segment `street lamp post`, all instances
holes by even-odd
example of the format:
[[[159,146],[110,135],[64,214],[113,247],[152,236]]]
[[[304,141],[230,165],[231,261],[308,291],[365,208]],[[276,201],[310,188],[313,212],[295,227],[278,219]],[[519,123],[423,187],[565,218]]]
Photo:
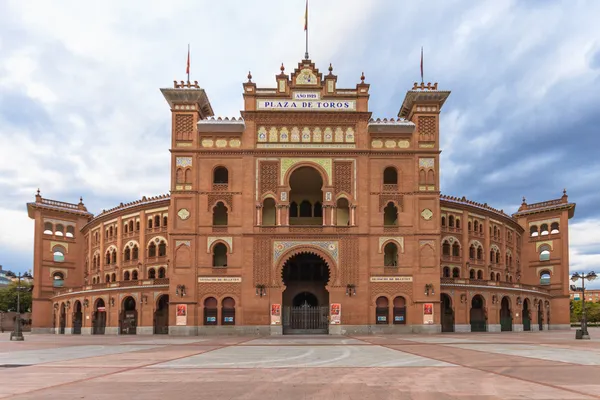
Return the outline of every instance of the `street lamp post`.
[[[18,275],[18,280],[16,289],[17,291],[17,308],[16,323],[13,332],[11,332],[10,339],[12,341],[25,341],[22,333],[21,325],[20,308],[20,292],[30,288],[26,286],[21,286],[21,272]],[[25,278],[32,278],[27,272],[22,276]]]
[[[587,328],[587,323],[585,301],[585,280],[591,281],[597,278],[597,276],[593,270],[587,274],[582,274],[584,273],[579,274],[578,272],[572,275],[571,279],[574,283],[581,279],[582,283],[581,292],[582,290],[582,311],[581,334],[581,339],[589,340],[590,338]],[[575,339],[578,339],[577,334]]]

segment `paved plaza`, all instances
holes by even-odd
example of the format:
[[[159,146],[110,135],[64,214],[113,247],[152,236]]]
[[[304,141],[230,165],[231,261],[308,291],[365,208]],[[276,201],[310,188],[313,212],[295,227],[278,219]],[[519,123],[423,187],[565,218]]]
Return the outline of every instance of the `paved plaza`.
[[[575,331],[425,335],[361,336],[226,337],[94,336],[26,335],[26,342],[10,342],[8,333],[0,334],[0,398],[25,399],[259,399],[600,399],[600,329],[590,329],[591,341],[574,340]]]

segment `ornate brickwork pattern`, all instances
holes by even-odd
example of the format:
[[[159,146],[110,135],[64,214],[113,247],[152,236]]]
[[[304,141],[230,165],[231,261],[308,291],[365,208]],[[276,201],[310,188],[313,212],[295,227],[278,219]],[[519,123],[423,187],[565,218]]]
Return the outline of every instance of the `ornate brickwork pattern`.
[[[175,115],[175,130],[176,140],[192,140],[193,136],[194,128],[193,119],[193,115],[188,114]]]
[[[233,209],[233,203],[232,199],[233,197],[231,193],[208,193],[208,204],[207,211],[211,211],[211,209],[215,206],[218,201],[224,202],[227,207],[230,213]]]
[[[200,298],[210,295],[218,297],[229,295],[238,297],[236,298],[241,300],[241,283],[198,283],[198,293]],[[236,306],[240,305],[236,303]]]
[[[271,240],[267,238],[256,238],[254,244],[254,251],[253,253],[254,257],[253,261],[254,265],[253,270],[253,284],[255,285],[262,284],[268,286],[274,285],[279,287],[279,280],[273,278],[271,273],[272,259],[271,257],[272,253]]]
[[[407,305],[409,305],[412,300],[413,290],[413,286],[412,282],[375,282],[370,284],[370,292],[372,297],[383,294],[390,296],[392,299],[396,296],[401,295],[406,295],[410,297],[410,299],[406,298]]]
[[[435,135],[436,127],[436,122],[435,117],[431,116],[418,116],[418,131],[419,135]]]
[[[308,240],[306,241],[275,241],[273,244],[273,263],[277,262],[284,252],[295,247],[302,246],[310,245],[315,246],[320,248],[333,258],[334,261],[339,264],[339,246],[338,241],[312,241]],[[330,266],[330,268],[334,268],[336,266]]]
[[[210,250],[213,243],[217,241],[222,241],[228,244],[230,252],[231,253],[233,253],[233,238],[231,237],[224,237],[218,236],[220,237],[208,237],[207,240],[207,253],[210,253]]]
[[[343,162],[334,162],[334,186],[336,195],[341,192],[345,192],[352,195],[352,167],[353,163],[350,161],[345,161]]]
[[[398,207],[398,211],[399,213],[402,209],[402,195],[398,194],[392,194],[383,193],[379,194],[379,210],[383,210],[390,201],[396,203]]]
[[[270,161],[268,162],[260,162],[260,194],[262,195],[268,192],[276,193],[278,184],[278,173],[279,167],[278,162],[274,161]]]
[[[358,271],[359,247],[357,239],[345,239],[347,238],[341,240],[341,257],[342,261],[339,267],[341,276],[340,283],[341,287],[350,284],[356,285],[358,281]]]
[[[332,178],[332,159],[328,158],[282,158],[280,168],[281,180],[281,184],[284,184],[285,175],[288,170],[298,163],[305,162],[311,162],[316,164],[322,167],[325,171],[327,175],[326,179],[330,185],[331,184]]]
[[[385,237],[379,237],[379,246],[378,246],[380,255],[383,251],[383,244],[388,241],[394,241],[399,247],[401,252],[404,253],[404,238],[402,237],[391,237],[387,236]]]

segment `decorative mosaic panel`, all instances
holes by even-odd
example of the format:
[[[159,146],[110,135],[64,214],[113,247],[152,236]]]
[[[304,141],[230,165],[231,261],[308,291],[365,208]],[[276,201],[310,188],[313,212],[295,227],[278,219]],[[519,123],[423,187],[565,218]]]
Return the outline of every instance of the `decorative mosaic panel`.
[[[191,242],[188,240],[179,240],[175,241],[175,246],[178,247],[181,245],[184,245],[189,247],[191,246]]]
[[[553,241],[551,240],[547,241],[543,241],[539,242],[536,243],[536,253],[542,245],[546,245],[550,247],[551,250],[553,250]]]
[[[429,209],[424,209],[421,213],[421,217],[425,220],[431,220],[432,216],[433,216],[433,212]]]
[[[227,145],[227,140],[221,139],[219,139],[215,141],[215,143],[216,147],[221,148],[226,147]]]
[[[261,126],[257,131],[257,142],[262,143],[267,142],[272,145],[276,143],[288,143],[288,147],[292,146],[288,142],[297,143],[301,143],[305,146],[311,143],[337,143],[352,144],[351,148],[355,147],[355,138],[354,129],[351,127],[344,128],[339,126],[335,127],[299,127],[295,126],[290,129],[289,127],[278,127],[274,126],[270,127]]]
[[[357,239],[343,238],[341,241],[341,257],[343,268],[339,268],[341,276],[338,283],[342,286],[346,286],[348,284],[358,284],[359,266],[359,244]]]
[[[268,192],[276,193],[277,189],[277,184],[279,165],[278,161],[270,161],[266,162],[260,162],[260,196]]]
[[[253,267],[253,285],[262,284],[268,286],[279,286],[281,282],[272,279],[272,258],[271,260],[272,255],[271,240],[267,238],[254,238]]]
[[[385,294],[389,296],[391,303],[396,296],[409,296],[404,298],[407,306],[412,304],[411,300],[413,293],[413,282],[373,282],[369,285],[370,289],[371,298]]]
[[[230,212],[233,211],[233,197],[231,193],[222,193],[217,192],[213,193],[208,193],[208,204],[207,211],[211,211],[212,208],[220,201],[224,202]]]
[[[176,166],[185,168],[186,167],[191,167],[192,165],[192,157],[176,157]]]
[[[435,159],[433,158],[420,158],[419,161],[419,167],[422,168],[433,168]]]
[[[436,130],[436,124],[435,117],[431,116],[419,116],[418,119],[418,133],[421,135],[434,135]]]
[[[192,140],[194,129],[193,119],[193,115],[188,114],[175,115],[175,130],[176,140]]]
[[[435,242],[432,240],[421,240],[419,241],[420,247],[423,247],[427,245],[432,246],[430,247],[435,248]]]
[[[214,143],[215,142],[211,139],[205,139],[201,141],[201,143],[202,147],[206,147],[209,148],[213,147]]]
[[[233,148],[239,148],[241,145],[241,141],[237,139],[233,139],[229,141],[229,146]]]
[[[208,237],[207,240],[207,253],[210,253],[210,249],[213,243],[217,241],[222,241],[228,244],[229,245],[230,253],[233,253],[233,242],[232,237]]]
[[[404,238],[402,237],[379,237],[379,253],[381,254],[383,251],[383,244],[388,241],[394,241],[399,247],[402,253],[404,253]]]
[[[181,220],[185,220],[190,217],[190,212],[185,208],[183,208],[179,210],[177,214]]]
[[[342,192],[352,194],[352,161],[346,161],[342,162],[336,161],[334,164],[334,187],[336,195]]]
[[[273,263],[276,263],[282,255],[285,252],[295,247],[310,245],[318,247],[324,251],[333,258],[336,263],[338,263],[339,254],[338,241],[274,241],[273,246]]]
[[[332,181],[332,159],[326,158],[282,158],[280,168],[281,180],[281,184],[284,184],[285,175],[287,171],[297,163],[306,162],[311,162],[319,165],[326,171],[328,184],[331,185]]]

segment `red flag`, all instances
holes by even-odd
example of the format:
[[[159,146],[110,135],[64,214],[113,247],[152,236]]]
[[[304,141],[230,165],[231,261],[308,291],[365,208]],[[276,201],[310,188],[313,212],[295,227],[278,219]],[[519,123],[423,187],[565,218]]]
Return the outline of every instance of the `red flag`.
[[[422,83],[423,81],[423,46],[421,49],[421,55],[420,66],[421,78]]]
[[[190,69],[190,48],[188,44],[187,64],[186,69],[186,73],[189,77]]]
[[[308,0],[306,0],[305,16],[305,20],[304,31],[307,31],[308,17]]]

